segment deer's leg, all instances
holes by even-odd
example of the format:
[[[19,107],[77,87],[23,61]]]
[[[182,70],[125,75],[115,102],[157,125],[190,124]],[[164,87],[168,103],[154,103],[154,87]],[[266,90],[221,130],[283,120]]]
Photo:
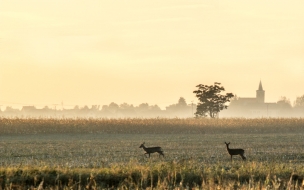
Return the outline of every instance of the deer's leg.
[[[161,152],[161,151],[156,152],[159,154],[159,158],[160,157],[162,153]]]
[[[246,157],[242,154],[241,156],[243,160],[246,160]]]
[[[162,154],[163,157],[164,155],[162,151],[157,152],[159,153],[159,158]]]
[[[162,151],[161,150],[160,155],[162,155],[164,158],[164,155]]]

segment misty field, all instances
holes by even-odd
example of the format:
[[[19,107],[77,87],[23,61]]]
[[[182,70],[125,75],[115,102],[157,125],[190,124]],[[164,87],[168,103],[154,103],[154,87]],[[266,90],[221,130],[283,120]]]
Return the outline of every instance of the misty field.
[[[60,119],[0,118],[0,188],[6,189],[146,189],[272,189],[302,188],[302,177],[304,173],[304,119],[288,118],[268,119],[243,119],[239,118],[229,119],[167,119],[161,118],[151,119]],[[146,146],[161,146],[164,151],[165,157],[159,157],[158,153],[151,154],[151,158],[147,158],[144,154],[144,150],[138,147],[144,142]],[[241,156],[234,156],[231,163],[224,141],[231,143],[229,148],[244,148],[247,161],[242,161]],[[297,174],[292,176],[294,180],[290,179],[292,173]]]

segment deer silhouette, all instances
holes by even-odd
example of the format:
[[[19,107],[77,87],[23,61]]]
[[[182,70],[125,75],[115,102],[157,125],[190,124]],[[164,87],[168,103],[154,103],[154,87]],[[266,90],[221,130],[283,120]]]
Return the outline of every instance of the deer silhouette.
[[[240,155],[244,161],[245,159],[246,161],[246,157],[244,155],[244,150],[242,149],[230,149],[229,146],[230,142],[227,143],[225,142],[227,149],[227,150],[231,157],[231,162],[232,160],[232,156],[235,155]]]
[[[149,154],[149,158],[151,153],[155,153],[155,152],[159,153],[159,157],[161,155],[164,157],[163,151],[161,147],[146,147],[145,148],[144,143],[142,143],[139,148],[143,148],[146,153],[144,154]]]

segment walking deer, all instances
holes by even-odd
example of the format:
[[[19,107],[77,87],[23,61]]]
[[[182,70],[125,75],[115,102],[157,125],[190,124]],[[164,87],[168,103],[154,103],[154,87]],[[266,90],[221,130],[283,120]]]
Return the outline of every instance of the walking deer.
[[[232,160],[232,156],[235,155],[240,155],[244,161],[245,159],[246,161],[246,157],[244,155],[244,150],[242,149],[230,149],[229,146],[230,142],[227,143],[225,142],[228,152],[229,153],[231,157],[231,162]]]
[[[139,148],[143,148],[146,153],[144,154],[149,154],[149,158],[151,153],[155,153],[155,152],[159,153],[159,157],[161,154],[164,158],[164,155],[161,147],[146,147],[145,148],[144,143],[142,143]]]

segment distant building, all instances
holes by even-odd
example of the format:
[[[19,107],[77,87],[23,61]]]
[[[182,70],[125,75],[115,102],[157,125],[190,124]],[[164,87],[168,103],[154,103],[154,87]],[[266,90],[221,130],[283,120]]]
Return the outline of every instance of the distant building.
[[[266,103],[265,100],[265,91],[263,88],[261,80],[258,87],[258,90],[256,90],[256,97],[246,98],[241,97],[237,98],[237,97],[233,100],[231,102],[227,110],[222,110],[224,111],[220,113],[221,117],[277,117],[279,112],[279,108],[277,104],[278,103]]]
[[[249,105],[256,104],[260,105],[265,103],[265,91],[263,89],[261,81],[260,80],[259,86],[257,91],[256,89],[256,97],[252,98],[241,98],[243,97],[238,98],[237,102],[239,103],[237,104],[240,104],[244,106]]]
[[[35,106],[23,106],[21,110],[23,112],[33,112],[37,110]]]

